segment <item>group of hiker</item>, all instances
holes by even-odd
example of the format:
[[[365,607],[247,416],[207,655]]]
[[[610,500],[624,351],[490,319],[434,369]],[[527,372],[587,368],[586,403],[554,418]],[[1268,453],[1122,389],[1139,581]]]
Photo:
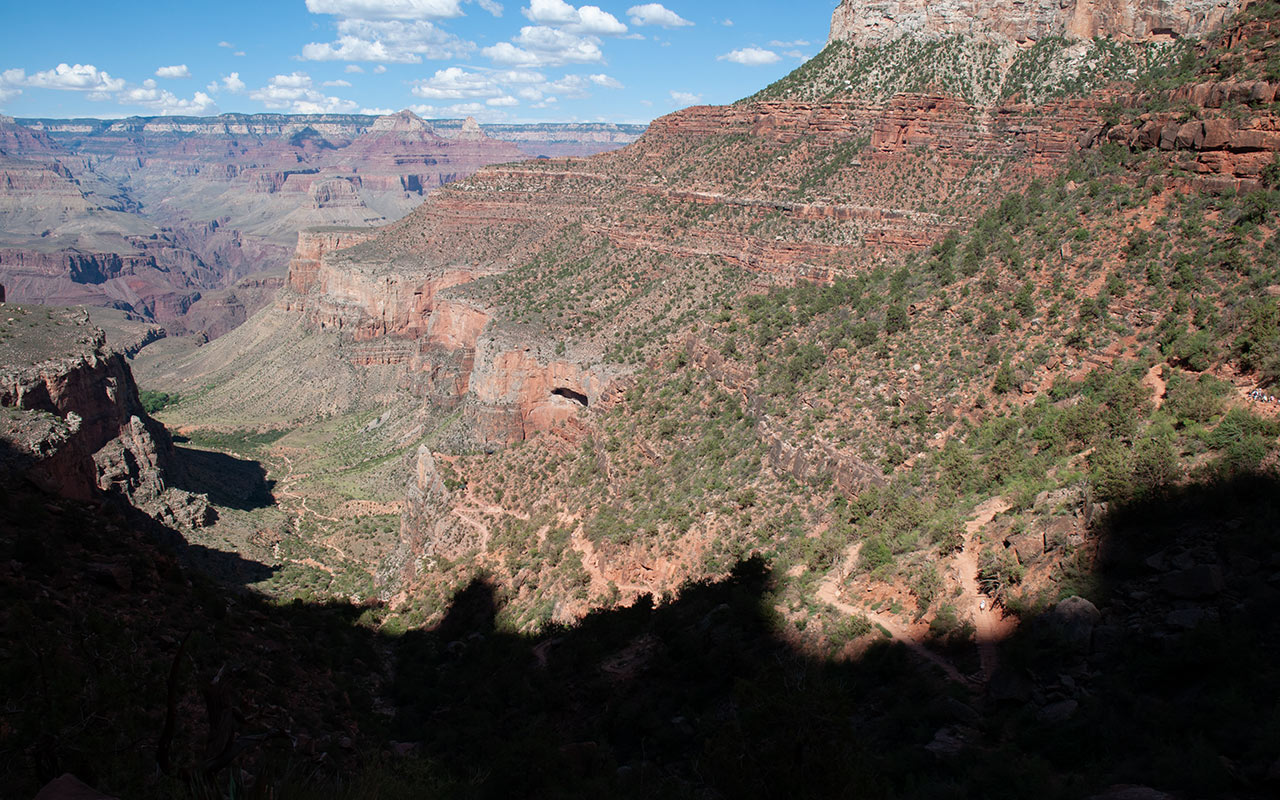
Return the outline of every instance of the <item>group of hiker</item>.
[[[1276,396],[1267,394],[1260,389],[1255,389],[1249,393],[1250,400],[1251,399],[1258,402],[1275,404],[1279,402]]]

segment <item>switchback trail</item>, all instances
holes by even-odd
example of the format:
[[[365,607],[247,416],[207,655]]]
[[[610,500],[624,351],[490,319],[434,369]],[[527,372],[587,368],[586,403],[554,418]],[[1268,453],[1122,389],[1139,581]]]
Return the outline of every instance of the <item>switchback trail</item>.
[[[977,679],[963,675],[950,661],[927,647],[924,642],[927,628],[905,626],[892,615],[852,605],[840,599],[841,581],[851,573],[860,553],[861,542],[848,549],[841,564],[822,579],[817,592],[818,599],[844,613],[863,617],[880,626],[894,638],[928,661],[940,667],[949,679],[974,689],[985,686],[998,665],[997,641],[1016,628],[1016,619],[1005,617],[979,589],[976,535],[998,515],[1010,509],[1012,505],[1003,497],[993,497],[979,505],[966,523],[963,548],[953,559],[954,576],[962,591],[956,600],[961,618],[970,618],[974,624],[982,671]]]

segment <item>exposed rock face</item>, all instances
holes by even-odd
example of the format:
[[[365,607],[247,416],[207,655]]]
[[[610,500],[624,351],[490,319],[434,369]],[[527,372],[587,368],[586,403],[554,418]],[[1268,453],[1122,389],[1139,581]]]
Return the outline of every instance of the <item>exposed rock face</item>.
[[[281,307],[302,313],[314,326],[351,338],[351,361],[359,366],[401,365],[405,387],[445,409],[464,406],[475,443],[488,448],[526,439],[531,433],[560,427],[601,397],[612,377],[609,370],[580,365],[565,359],[555,359],[493,325],[493,313],[472,303],[443,297],[444,290],[473,281],[487,271],[461,267],[420,271],[367,269],[349,249],[371,239],[369,231],[304,231],[290,271],[289,290],[279,297]]]
[[[381,124],[384,128],[394,125],[391,120],[407,113],[383,116],[332,114],[310,115],[260,114],[224,114],[214,118],[186,117],[136,117],[123,120],[93,120],[23,119],[15,122],[34,132],[47,135],[46,142],[57,138],[114,137],[167,134],[189,134],[209,136],[236,136],[291,137],[309,129],[330,140],[352,140]],[[646,126],[608,123],[538,123],[525,125],[493,124],[480,126],[491,138],[517,143],[527,156],[546,155],[551,156],[588,155],[617,148],[637,140]],[[446,138],[455,137],[467,124],[465,120],[431,120],[427,125]]]
[[[412,478],[409,482],[397,549],[380,568],[378,578],[379,584],[394,586],[426,567],[433,558],[456,558],[478,545],[478,532],[452,513],[453,496],[445,484],[436,462],[429,449],[424,446],[417,450]]]
[[[456,137],[460,141],[475,141],[486,137],[479,124],[474,117],[468,117],[464,122]]]
[[[1242,81],[1193,84],[1170,93],[1169,100],[1200,108],[1198,118],[1187,120],[1185,115],[1172,112],[1150,113],[1099,133],[1098,139],[1122,144],[1134,149],[1157,149],[1167,151],[1190,151],[1194,156],[1186,165],[1210,188],[1256,189],[1280,148],[1280,117],[1272,113],[1233,114],[1217,112],[1225,106],[1267,108],[1280,90],[1280,85],[1263,81]],[[1128,103],[1136,104],[1140,98],[1125,98]]]
[[[367,229],[323,229],[321,230],[306,230],[299,232],[297,245],[292,259],[289,264],[288,285],[297,293],[306,293],[315,282],[322,258],[325,253],[353,246],[368,240],[374,236],[374,232]]]
[[[952,35],[987,35],[1021,43],[1058,35],[1081,40],[1097,36],[1139,41],[1180,36],[1199,36],[1218,27],[1243,4],[1240,0],[1030,0],[950,0],[928,3],[918,0],[843,0],[833,14],[829,41],[844,41],[860,47],[881,44],[901,37],[936,38]]]
[[[13,315],[4,344],[5,363],[0,369],[0,406],[6,410],[0,435],[5,463],[0,466],[10,479],[25,477],[47,491],[80,500],[90,500],[102,493],[119,496],[163,519],[190,525],[202,524],[208,513],[207,500],[169,487],[168,476],[175,466],[172,444],[166,430],[144,412],[131,373],[123,355],[106,347],[105,337],[82,312],[36,307],[6,306],[7,313]]]

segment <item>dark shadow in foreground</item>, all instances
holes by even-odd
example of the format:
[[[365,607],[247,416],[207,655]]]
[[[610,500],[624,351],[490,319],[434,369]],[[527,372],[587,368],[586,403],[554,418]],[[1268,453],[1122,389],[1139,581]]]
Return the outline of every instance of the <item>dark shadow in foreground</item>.
[[[218,506],[245,511],[269,507],[276,503],[273,494],[274,482],[267,478],[265,468],[257,461],[237,458],[226,453],[179,446],[174,446],[178,467],[174,472],[173,482],[179,488],[190,492],[207,494],[211,501]]]
[[[186,577],[173,560],[133,531],[104,528],[63,500],[43,520],[47,554],[31,564],[32,533],[14,531],[30,498],[15,490],[5,495],[0,570],[4,570],[1,779],[24,797],[59,771],[70,770],[103,789],[137,798],[178,792],[214,798],[236,781],[236,796],[438,797],[1090,797],[1119,784],[1139,784],[1189,797],[1269,797],[1280,785],[1280,639],[1275,610],[1280,600],[1280,483],[1270,476],[1250,476],[1176,492],[1155,503],[1113,510],[1104,530],[1097,607],[1030,620],[1002,648],[1002,672],[981,695],[947,680],[900,645],[874,643],[854,662],[836,662],[795,647],[774,613],[770,571],[760,560],[745,560],[724,580],[689,586],[669,603],[595,612],[576,626],[529,636],[494,629],[499,599],[483,580],[460,592],[437,629],[390,636],[366,625],[377,609],[342,605],[276,605]],[[124,558],[135,576],[130,589],[85,578],[103,558]],[[169,742],[174,778],[156,777],[154,755],[168,715],[176,720]]]

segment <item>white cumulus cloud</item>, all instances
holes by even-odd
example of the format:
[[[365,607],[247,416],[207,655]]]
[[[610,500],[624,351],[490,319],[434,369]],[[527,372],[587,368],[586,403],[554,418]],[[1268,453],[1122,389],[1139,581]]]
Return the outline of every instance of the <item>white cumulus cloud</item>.
[[[248,97],[263,104],[267,109],[306,114],[331,113],[352,113],[359,107],[356,103],[333,96],[328,96],[313,87],[311,78],[306,72],[295,72],[288,75],[275,75],[267,85],[251,92]]]
[[[623,89],[624,85],[616,79],[606,74],[594,74],[587,76],[592,83],[605,88],[614,89]]]
[[[171,79],[191,78],[191,74],[186,64],[181,65],[163,66],[158,68],[155,73],[156,77]]]
[[[435,103],[454,101],[452,106],[432,106],[437,113],[455,112],[460,104],[483,101],[489,108],[515,108],[523,101],[532,104],[555,102],[557,96],[578,99],[589,97],[592,87],[623,88],[621,83],[604,73],[585,75],[568,74],[552,80],[540,71],[519,68],[505,69],[466,69],[459,67],[450,67],[436,71],[432,77],[416,81],[410,91],[413,95]]]
[[[556,66],[571,63],[594,63],[603,61],[603,55],[598,38],[591,36],[579,36],[564,30],[547,26],[525,26],[512,42],[503,42],[483,49],[482,54],[499,64],[527,67]]]
[[[59,63],[55,68],[27,76],[20,70],[12,70],[5,72],[6,82],[12,72],[18,73],[22,85],[27,87],[100,93],[118,92],[126,87],[126,81],[114,78],[92,65],[88,65]]]
[[[196,92],[191,99],[180,98],[168,90],[160,89],[154,80],[146,79],[141,86],[130,87],[119,92],[115,99],[122,105],[142,106],[163,115],[179,115],[202,116],[215,111],[217,107],[213,99],[204,92]]]
[[[306,8],[312,13],[333,15],[350,18],[371,19],[444,19],[462,16],[461,0],[306,0]]]
[[[773,51],[752,46],[740,49],[718,56],[718,60],[726,60],[731,62],[749,66],[758,66],[772,64],[778,62],[781,57]]]
[[[539,24],[561,27],[573,33],[597,35],[619,35],[627,33],[627,27],[611,14],[594,5],[587,5],[577,8],[562,0],[531,0],[530,5],[522,10],[523,14],[532,21]]]
[[[455,100],[492,97],[504,94],[498,82],[492,75],[468,71],[458,67],[451,67],[437,71],[433,77],[416,83],[411,90],[412,95],[431,100]]]
[[[10,69],[0,73],[0,101],[8,100],[26,88],[47,89],[85,92],[87,99],[100,102],[113,100],[123,106],[140,106],[159,114],[205,115],[216,112],[217,106],[210,93],[198,91],[190,98],[184,98],[160,87],[154,79],[148,78],[140,85],[130,85],[125,80],[115,78],[91,65],[62,63],[49,70],[28,75],[23,69]],[[210,92],[218,85],[215,81],[210,87]],[[185,72],[187,68],[181,65],[180,70]],[[157,74],[167,71],[163,67]]]
[[[658,3],[648,3],[631,7],[626,12],[632,24],[639,26],[651,25],[669,28],[691,26],[695,24]]]
[[[246,90],[246,84],[240,77],[239,72],[233,72],[228,75],[221,78],[221,81],[213,81],[206,87],[209,92],[215,92],[223,90],[233,93],[238,93]]]
[[[670,98],[678,104],[686,106],[698,104],[702,99],[702,95],[689,92],[672,90],[670,93]]]
[[[473,0],[306,0],[306,7],[311,13],[335,15],[346,18],[377,19],[435,20],[456,18],[464,15],[461,6]],[[503,6],[494,0],[475,0],[479,6],[494,16],[502,16]]]
[[[423,57],[430,59],[451,59],[469,55],[475,48],[474,44],[442,30],[426,20],[419,21],[344,19],[337,24],[338,40],[328,43],[310,43],[303,46],[301,59],[312,61],[326,61],[333,60],[402,63],[419,63]]]
[[[482,121],[501,121],[507,119],[509,115],[500,105],[496,107],[477,102],[439,106],[423,104],[410,106],[409,109],[420,116],[428,119],[457,118],[472,116]]]

